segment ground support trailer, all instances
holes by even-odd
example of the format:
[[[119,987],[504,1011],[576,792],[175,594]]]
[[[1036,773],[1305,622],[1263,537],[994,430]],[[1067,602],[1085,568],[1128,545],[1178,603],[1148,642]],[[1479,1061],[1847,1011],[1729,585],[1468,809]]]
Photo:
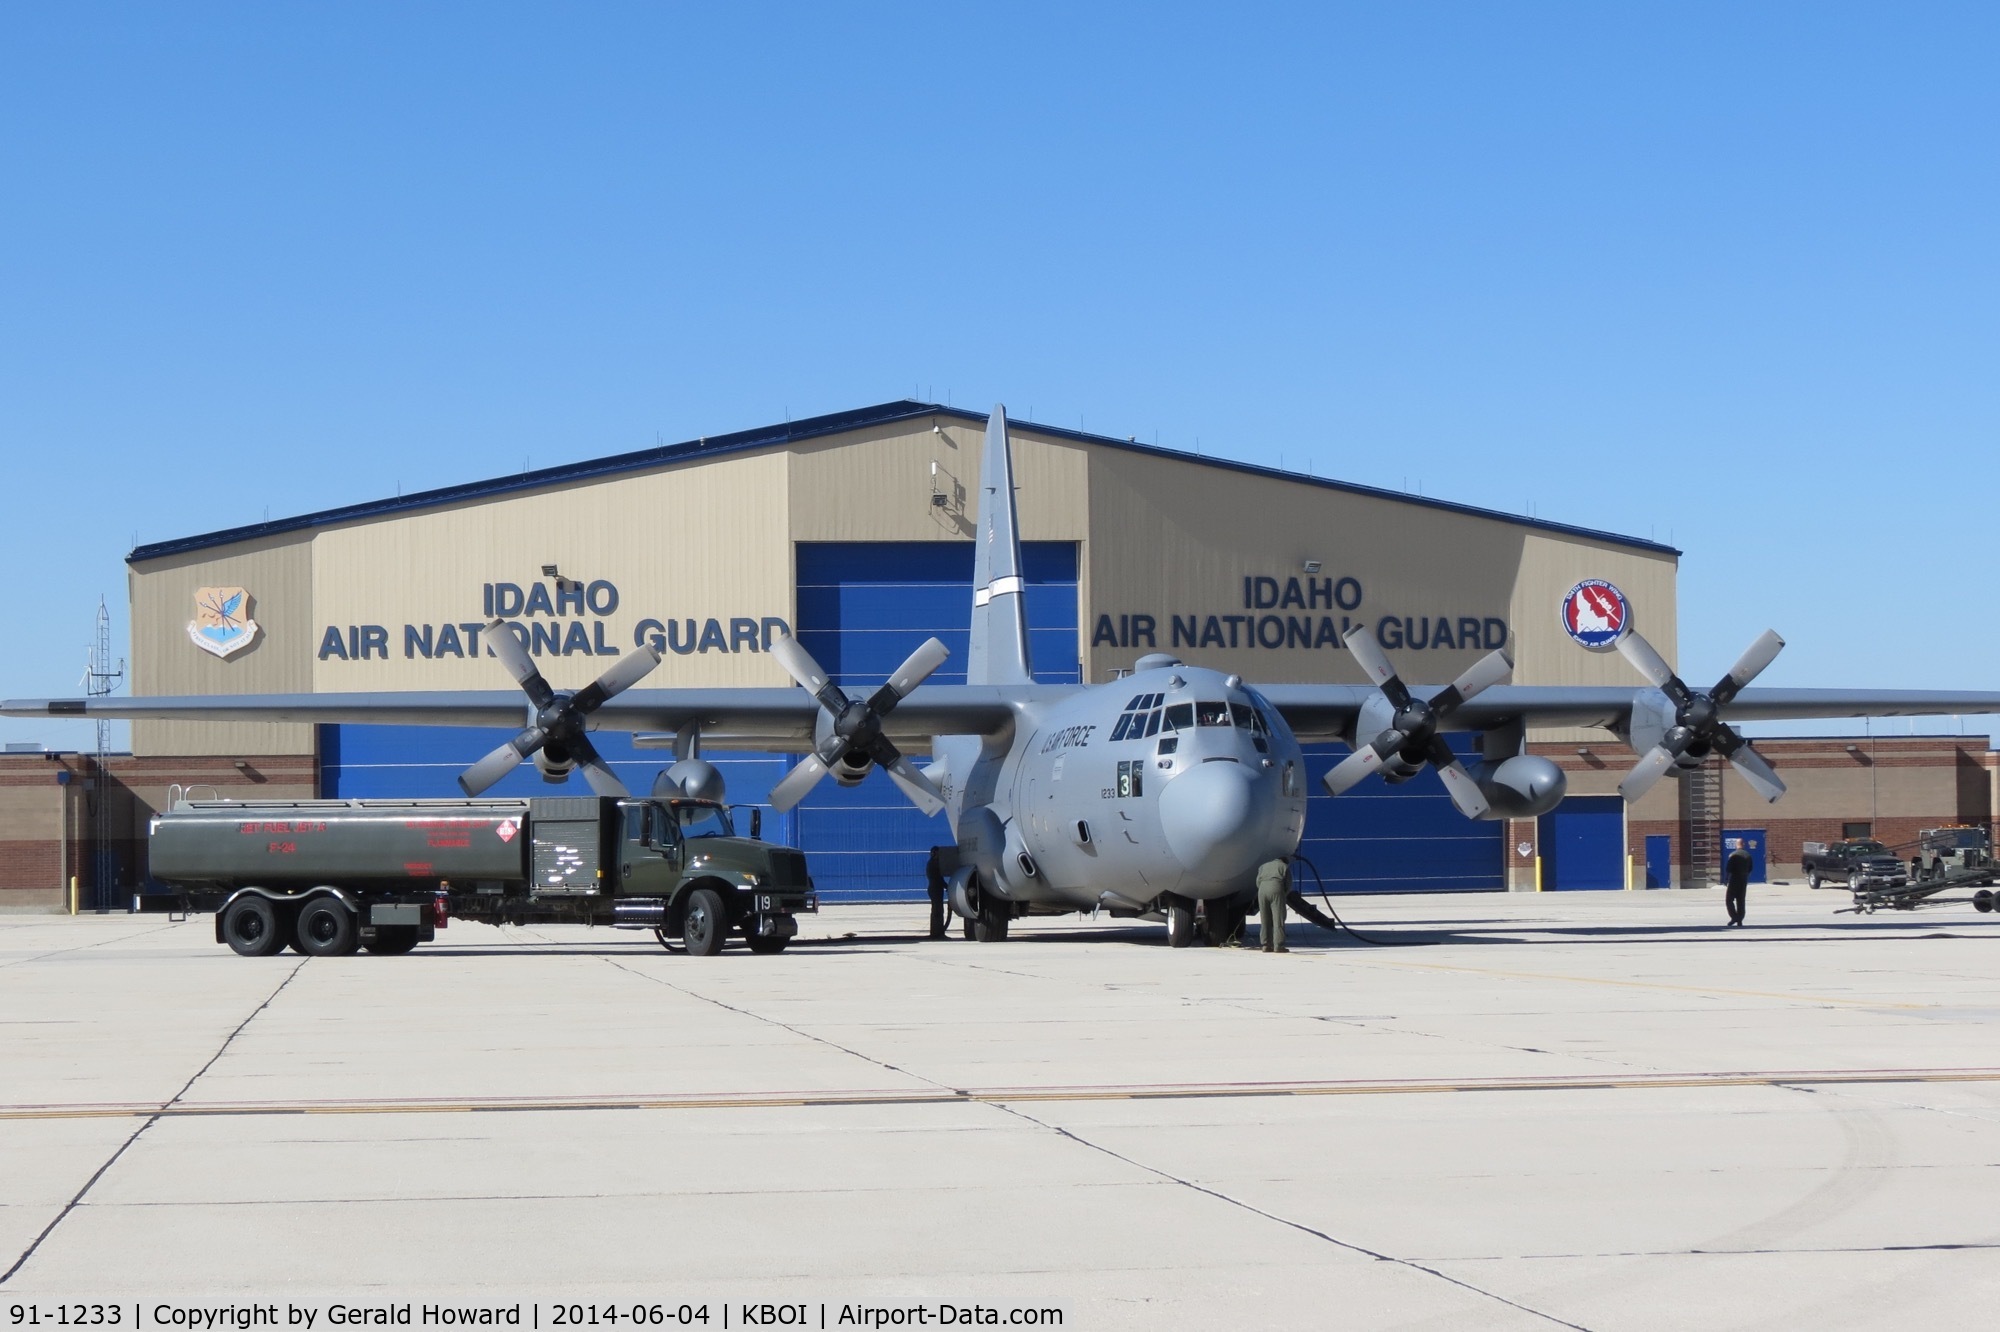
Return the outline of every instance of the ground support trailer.
[[[569,923],[651,929],[663,944],[677,938],[692,955],[714,955],[734,932],[755,952],[779,952],[797,932],[797,913],[818,908],[802,852],[735,835],[730,810],[711,802],[676,798],[553,797],[524,799],[438,800],[183,801],[153,820],[149,852],[151,874],[184,906],[215,910],[217,939],[245,957],[271,955],[288,946],[308,955],[409,952],[454,917],[494,924]]]

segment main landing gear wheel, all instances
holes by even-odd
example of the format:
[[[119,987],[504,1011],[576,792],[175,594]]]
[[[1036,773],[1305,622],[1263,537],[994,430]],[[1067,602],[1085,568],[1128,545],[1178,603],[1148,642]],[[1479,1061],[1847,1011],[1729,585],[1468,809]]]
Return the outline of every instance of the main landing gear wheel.
[[[418,929],[414,926],[378,926],[375,930],[374,938],[362,946],[370,953],[381,955],[398,955],[410,953],[419,943]]]
[[[693,956],[714,956],[722,951],[729,929],[725,905],[716,890],[704,888],[695,890],[690,897],[684,917],[682,939],[686,951]]]
[[[1011,914],[1010,903],[990,896],[982,895],[977,920],[972,923],[972,939],[981,942],[994,942],[1003,941],[1007,938]]]
[[[295,940],[299,951],[313,957],[341,956],[354,952],[358,944],[358,925],[354,913],[335,897],[324,895],[311,899],[300,909],[295,922]]]
[[[1169,898],[1166,908],[1169,947],[1178,949],[1191,946],[1195,940],[1195,912],[1194,903],[1188,899],[1176,896]]]
[[[1220,947],[1239,942],[1247,920],[1248,910],[1239,898],[1210,899],[1205,905],[1206,935],[1209,945]]]
[[[247,896],[230,903],[223,913],[221,924],[224,940],[233,951],[245,957],[272,956],[285,947],[286,939],[279,915],[272,902],[260,896]]]

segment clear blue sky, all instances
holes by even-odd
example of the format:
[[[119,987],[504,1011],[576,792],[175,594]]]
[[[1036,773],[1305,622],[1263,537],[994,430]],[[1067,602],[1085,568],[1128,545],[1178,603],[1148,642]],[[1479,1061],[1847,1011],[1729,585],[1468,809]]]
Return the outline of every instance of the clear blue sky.
[[[1683,548],[1681,654],[1689,675],[1711,680],[1767,625],[1792,642],[1763,684],[2000,688],[1991,558],[2000,413],[2000,9],[1990,5],[1576,3],[1255,6],[11,5],[0,24],[0,452],[4,453],[7,646],[0,695],[73,693],[100,593],[123,639],[125,551],[152,540],[915,394],[1272,464],[1670,541]],[[0,737],[86,744],[85,728],[3,721]]]

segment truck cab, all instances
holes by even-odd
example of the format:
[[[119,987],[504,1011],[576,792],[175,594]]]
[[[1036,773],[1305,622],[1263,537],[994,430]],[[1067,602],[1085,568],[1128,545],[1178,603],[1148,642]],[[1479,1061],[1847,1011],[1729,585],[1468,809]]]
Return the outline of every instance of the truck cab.
[[[643,911],[658,910],[656,930],[663,944],[677,935],[691,954],[712,955],[732,931],[740,932],[753,952],[781,952],[797,931],[796,912],[817,910],[816,898],[800,852],[737,836],[732,810],[714,801],[674,797],[620,800],[615,853],[606,860],[617,868],[611,890],[620,916],[635,922]]]

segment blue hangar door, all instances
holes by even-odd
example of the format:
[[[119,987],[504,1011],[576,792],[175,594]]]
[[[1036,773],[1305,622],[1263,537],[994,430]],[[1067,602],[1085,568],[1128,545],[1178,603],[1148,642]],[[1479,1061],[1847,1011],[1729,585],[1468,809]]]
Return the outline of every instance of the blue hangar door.
[[[1546,890],[1585,890],[1622,889],[1626,886],[1625,809],[1621,796],[1569,796],[1537,822],[1542,866],[1542,887]]]
[[[796,548],[797,637],[834,680],[851,693],[877,688],[925,638],[937,636],[952,654],[930,679],[937,683],[964,683],[971,606],[974,546],[972,542],[895,542],[887,543],[799,543]],[[925,856],[932,845],[950,842],[950,826],[943,814],[926,819],[887,778],[876,772],[857,788],[842,788],[829,778],[821,781],[795,812],[789,837],[807,854],[822,901],[923,900]],[[1023,549],[1031,656],[1036,678],[1045,683],[1080,682],[1077,544],[1066,542],[1025,542]]]
[[[1305,747],[1308,801],[1306,827],[1299,851],[1315,867],[1329,892],[1505,891],[1505,822],[1468,820],[1453,806],[1440,780],[1428,766],[1419,776],[1393,787],[1378,776],[1368,778],[1337,798],[1326,794],[1322,776],[1351,752],[1342,744]],[[1474,762],[1478,756],[1478,736],[1458,734],[1447,737],[1454,750]],[[1315,886],[1311,871],[1301,869],[1308,892]]]

